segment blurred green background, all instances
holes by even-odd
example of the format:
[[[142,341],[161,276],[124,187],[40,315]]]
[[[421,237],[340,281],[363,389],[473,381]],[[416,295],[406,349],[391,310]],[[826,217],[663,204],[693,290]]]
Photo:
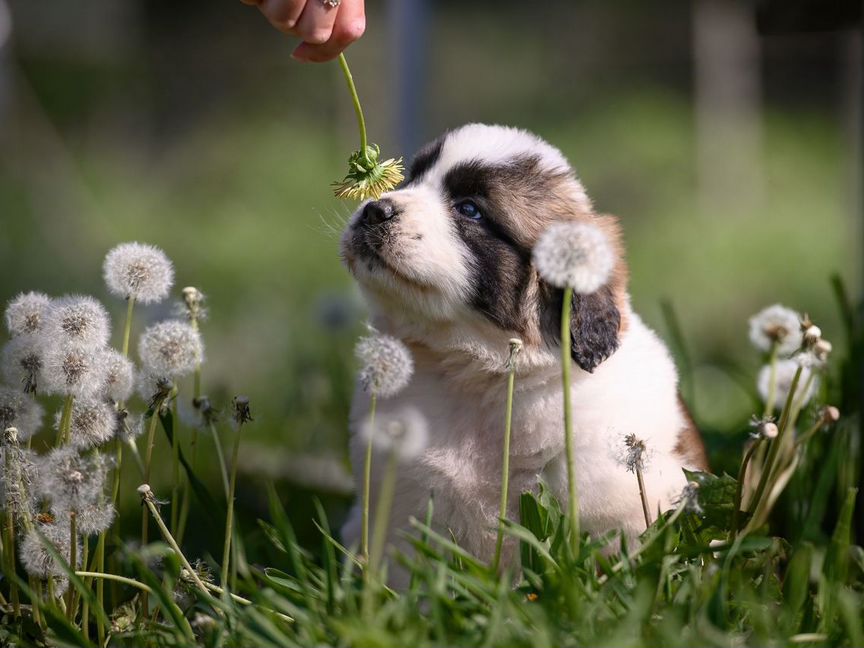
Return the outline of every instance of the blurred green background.
[[[177,289],[195,284],[209,296],[205,390],[225,403],[235,392],[249,395],[256,419],[244,441],[239,496],[249,545],[255,544],[254,520],[266,507],[262,479],[273,478],[299,520],[307,518],[313,492],[323,496],[337,522],[350,499],[345,450],[347,413],[353,380],[352,344],[362,328],[364,309],[338,257],[338,233],[353,207],[332,197],[330,182],[341,178],[357,139],[352,107],[336,64],[300,65],[289,58],[294,42],[271,28],[255,10],[236,1],[64,0],[50,5],[24,0],[0,0],[0,269],[0,300],[29,289],[98,295],[119,318],[124,306],[109,297],[101,281],[101,259],[110,246],[132,239],[163,247],[177,266]],[[410,156],[415,145],[470,120],[503,123],[534,130],[561,148],[577,169],[599,210],[620,215],[626,232],[635,308],[668,340],[660,301],[674,304],[693,362],[695,416],[720,447],[725,429],[736,444],[752,408],[752,380],[760,360],[747,343],[747,316],[775,301],[810,312],[831,340],[843,341],[828,276],[837,271],[855,296],[861,292],[862,222],[860,215],[861,35],[841,28],[813,33],[759,34],[754,6],[735,2],[447,2],[368,2],[368,33],[347,52],[367,114],[370,135],[386,153]],[[171,312],[169,304],[139,310],[136,329]],[[137,475],[129,467],[126,504],[133,506]],[[136,515],[123,516],[133,529]]]

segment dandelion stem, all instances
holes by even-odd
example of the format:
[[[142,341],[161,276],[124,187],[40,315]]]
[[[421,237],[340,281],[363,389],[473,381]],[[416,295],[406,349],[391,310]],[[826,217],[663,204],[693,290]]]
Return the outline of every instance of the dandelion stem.
[[[103,531],[99,536],[96,549],[96,567],[99,572],[105,572],[105,553],[106,531]],[[96,614],[97,630],[97,636],[99,640],[99,645],[104,645],[105,629],[101,615]],[[101,580],[96,580],[96,595],[99,606],[104,610],[104,582]],[[86,623],[86,616],[89,611],[89,607],[85,600],[84,617]],[[122,442],[118,441],[118,448]]]
[[[740,526],[740,518],[741,508],[743,504],[743,485],[746,478],[747,469],[757,449],[762,443],[762,438],[760,437],[753,442],[747,450],[745,454],[740,467],[736,486],[735,505],[733,511],[733,519],[730,537],[730,541],[738,533]]]
[[[373,534],[367,569],[371,578],[377,580],[380,576],[379,572],[385,547],[391,510],[395,492],[396,481],[398,466],[398,454],[395,450],[391,450],[386,467],[376,507]],[[371,597],[374,589],[368,584],[364,591],[364,607],[368,613],[371,609]]]
[[[128,357],[130,339],[133,315],[133,311],[135,304],[135,297],[131,296],[128,298],[128,302],[122,342],[121,352],[124,357]]]
[[[148,484],[143,484],[137,488],[147,509],[149,511],[160,530],[165,540],[176,554],[180,560],[183,567],[189,574],[191,579],[206,597],[211,597],[197,573],[188,561],[165,524],[156,506],[155,499],[152,490]]]
[[[578,492],[575,474],[574,439],[570,385],[570,376],[572,360],[571,355],[571,335],[570,322],[573,292],[573,287],[564,288],[561,319],[561,339],[563,402],[565,437],[565,446],[568,482],[568,511],[570,519],[570,533],[575,552],[579,550],[580,533]]]
[[[44,630],[45,628],[40,611],[41,607],[42,593],[41,583],[40,580],[32,576],[28,576],[28,581],[31,591],[34,592],[36,600],[31,600],[31,609],[34,623],[35,623]]]
[[[20,601],[17,584],[12,576],[15,571],[15,526],[14,513],[11,507],[6,508],[6,523],[5,527],[6,537],[4,544],[4,557],[6,564],[6,570],[9,575],[8,578],[10,585],[10,596],[15,617],[20,617]],[[6,456],[6,474],[9,474],[9,454],[7,451]]]
[[[229,490],[230,492],[228,473],[220,437],[214,423],[210,421],[209,428],[213,437],[215,447],[220,468],[220,473],[222,478],[226,500],[229,496]]]
[[[357,119],[361,145],[360,146],[361,155],[368,161],[366,154],[367,146],[368,145],[365,121],[359,98],[348,63],[344,55],[340,53],[339,58],[339,63],[341,68],[350,92],[354,109]]]
[[[651,526],[651,514],[644,481],[642,462],[640,459],[633,468],[636,474],[640,498],[643,511],[643,514],[646,525],[646,529]]]
[[[780,419],[778,436],[771,441],[766,459],[762,467],[762,473],[756,490],[748,506],[748,513],[754,513],[762,497],[773,469],[776,457],[785,438],[789,423],[790,414],[795,396],[802,372],[803,367],[799,366],[794,375]]]
[[[74,570],[77,566],[77,516],[75,511],[71,511],[69,516],[70,520],[70,538],[69,561],[70,568]],[[66,616],[69,621],[73,621],[74,617],[74,597],[76,589],[70,584],[67,590]]]
[[[69,442],[69,438],[71,425],[71,419],[74,402],[74,396],[70,395],[67,395],[64,402],[58,433],[58,437],[57,444],[58,446]]]
[[[238,462],[239,448],[242,429],[242,425],[238,425],[234,441],[232,453],[232,461],[227,506],[223,555],[223,559],[221,569],[221,577],[220,581],[223,588],[228,588],[228,578],[231,553],[231,545],[233,533],[234,496],[235,492]]]
[[[777,386],[777,365],[779,346],[779,340],[773,340],[770,349],[769,364],[770,368],[769,379],[768,392],[765,405],[765,409],[763,413],[763,418],[769,417],[773,412],[776,404]]]
[[[175,398],[172,403],[173,422],[172,449],[172,479],[171,504],[171,531],[178,537],[182,537],[179,533],[179,526],[180,486],[181,480],[179,454],[179,423],[177,399]]]
[[[504,437],[502,461],[502,471],[501,494],[499,509],[499,520],[495,552],[493,562],[493,571],[497,571],[500,565],[501,554],[503,546],[504,534],[503,521],[507,514],[507,507],[509,496],[510,454],[513,400],[515,384],[516,362],[516,356],[519,352],[519,347],[511,342],[507,388]]]
[[[371,471],[373,442],[377,400],[377,394],[373,391],[371,398],[369,420],[370,431],[365,453],[364,466],[364,479],[362,509],[361,534],[361,557],[368,565],[369,555],[369,520],[371,488]]]
[[[149,483],[151,472],[151,463],[153,450],[155,443],[155,435],[158,419],[158,411],[162,404],[162,401],[155,403],[149,424],[148,431],[145,454],[143,479],[145,483]],[[142,546],[147,544],[148,540],[149,522],[149,517],[145,509],[142,513],[142,519],[141,540]]]
[[[150,594],[154,591],[147,585],[136,580],[111,573],[96,571],[75,571],[76,575],[83,578],[102,580],[109,580],[134,587]]]

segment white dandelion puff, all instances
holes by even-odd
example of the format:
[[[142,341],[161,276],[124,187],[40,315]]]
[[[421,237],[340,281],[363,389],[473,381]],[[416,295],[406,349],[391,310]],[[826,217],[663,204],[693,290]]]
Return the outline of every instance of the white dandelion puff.
[[[5,318],[8,331],[12,337],[22,335],[38,333],[43,328],[47,314],[50,308],[51,300],[48,296],[40,292],[30,292],[20,294],[10,301],[5,312]]]
[[[776,409],[782,409],[788,398],[794,376],[800,364],[794,359],[784,359],[778,361],[776,365]],[[794,399],[804,405],[811,399],[817,388],[818,379],[809,380],[811,369],[803,365]],[[769,389],[771,370],[771,365],[764,365],[757,376],[757,389],[763,401],[767,401]],[[805,393],[808,382],[809,387]]]
[[[104,444],[113,438],[118,426],[118,414],[114,407],[104,401],[96,399],[76,399],[72,407],[69,430],[70,435],[69,440],[70,444],[80,449],[87,449]],[[60,412],[57,416],[57,423],[59,427]]]
[[[116,511],[113,505],[105,498],[100,502],[95,502],[77,511],[76,515],[77,531],[83,535],[88,536],[97,535],[109,529],[113,523],[116,516]]]
[[[107,345],[110,337],[110,320],[107,312],[102,304],[97,300],[88,296],[67,296],[53,301],[45,323],[44,331],[48,339],[53,343],[75,343],[91,349],[98,349]]]
[[[79,343],[67,343],[49,345],[44,358],[44,366],[42,374],[42,391],[48,394],[58,394],[83,398],[91,397],[99,392],[104,385],[105,377],[101,351],[93,349]]]
[[[758,349],[764,352],[769,352],[773,344],[777,344],[778,354],[786,356],[790,355],[800,348],[802,344],[801,316],[798,312],[779,304],[775,304],[760,311],[749,320],[749,337],[752,344]]]
[[[104,500],[104,490],[108,467],[106,461],[100,453],[80,453],[78,449],[69,445],[56,448],[39,458],[37,465],[38,477],[34,484],[34,495],[51,502],[59,509],[78,512]]]
[[[8,385],[17,387],[26,393],[33,393],[40,389],[43,377],[45,341],[41,336],[34,334],[23,334],[15,337],[4,346],[2,360],[2,371],[4,380]]]
[[[104,279],[111,294],[127,299],[132,298],[143,304],[159,302],[165,298],[173,284],[174,270],[171,262],[162,250],[154,246],[134,242],[119,245],[109,251],[105,258],[103,266]]]
[[[359,339],[355,349],[355,354],[361,364],[359,379],[365,390],[385,398],[394,395],[403,389],[409,382],[413,372],[413,360],[410,352],[402,342],[391,336],[382,334],[376,334]]]
[[[104,395],[116,402],[121,403],[127,401],[133,392],[134,384],[134,366],[128,358],[114,349],[109,349],[104,352],[102,357],[104,365],[105,379],[103,390]]]
[[[41,426],[44,412],[42,407],[35,399],[19,390],[0,386],[0,431],[12,427],[17,428],[19,441],[24,441],[38,432]]]
[[[614,254],[607,238],[600,229],[590,223],[570,222],[552,224],[540,237],[532,252],[533,262],[542,278],[552,285],[559,288],[572,288],[576,293],[587,294],[595,292],[608,281],[615,264]]]
[[[204,351],[201,337],[198,331],[189,324],[178,320],[168,320],[150,326],[142,335],[139,342],[138,352],[145,369],[151,374],[175,378],[191,373],[203,360]]]
[[[626,434],[618,433],[608,437],[607,446],[608,454],[613,461],[630,472],[635,472],[638,465],[643,472],[648,469],[654,457],[654,452],[647,439],[639,439],[633,434]]]
[[[65,579],[65,573],[61,565],[56,561],[46,545],[50,545],[54,551],[68,561],[70,556],[71,536],[68,520],[45,514],[38,516],[33,528],[25,533],[20,543],[19,556],[23,566],[28,575],[44,580],[50,578]],[[79,564],[74,567],[79,569],[82,552],[79,547],[77,554]]]
[[[394,412],[380,415],[373,426],[367,422],[361,429],[362,438],[367,442],[371,440],[374,448],[381,453],[394,453],[399,460],[406,461],[417,457],[427,446],[429,433],[427,420],[418,410],[412,407],[406,407]]]

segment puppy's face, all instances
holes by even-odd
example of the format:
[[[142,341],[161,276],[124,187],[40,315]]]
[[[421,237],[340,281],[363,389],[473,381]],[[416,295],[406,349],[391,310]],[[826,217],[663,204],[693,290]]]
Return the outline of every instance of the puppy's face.
[[[594,215],[589,198],[560,151],[531,134],[511,128],[473,124],[448,133],[423,148],[413,159],[405,184],[378,200],[364,203],[352,217],[342,239],[343,259],[377,309],[391,321],[454,328],[475,332],[482,329],[489,344],[505,346],[508,337],[519,336],[528,345],[542,347],[556,346],[560,335],[561,292],[542,283],[531,263],[531,251],[538,237],[553,221],[589,219],[606,231],[616,251],[619,247],[617,226],[611,219]],[[609,284],[593,295],[576,297],[573,326],[574,359],[589,372],[617,347],[622,308],[626,303],[625,273],[620,263]]]

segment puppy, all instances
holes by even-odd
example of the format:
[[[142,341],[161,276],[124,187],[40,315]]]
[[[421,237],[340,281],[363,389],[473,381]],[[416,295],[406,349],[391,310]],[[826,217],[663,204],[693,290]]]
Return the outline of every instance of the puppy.
[[[676,370],[664,344],[631,309],[627,288],[628,273],[617,219],[597,214],[575,173],[559,150],[528,132],[506,127],[471,124],[450,132],[424,147],[414,158],[403,186],[361,206],[350,220],[340,243],[343,259],[367,299],[375,328],[403,341],[414,355],[415,372],[407,389],[378,403],[379,417],[397,413],[408,404],[424,415],[429,427],[429,444],[419,457],[401,465],[389,529],[390,542],[405,550],[404,534],[410,515],[423,520],[430,496],[434,496],[434,527],[483,560],[491,559],[495,547],[500,491],[509,338],[520,338],[524,345],[518,364],[512,428],[509,518],[518,520],[519,493],[536,490],[543,479],[563,504],[567,499],[559,345],[562,291],[546,285],[532,265],[532,248],[545,229],[556,221],[591,221],[606,234],[617,260],[609,282],[593,294],[574,296],[571,328],[574,447],[582,529],[596,535],[616,528],[632,539],[646,529],[636,479],[626,468],[624,437],[632,433],[648,445],[644,482],[652,512],[667,509],[686,482],[681,468],[707,469],[703,444],[678,395]],[[357,432],[368,419],[369,395],[358,388],[351,411],[351,455],[358,492],[362,492],[365,443]],[[358,502],[341,532],[347,544],[359,542],[361,516]],[[373,507],[383,460],[373,461]],[[514,547],[508,542],[504,559],[513,560]],[[398,587],[405,576],[391,577]]]

